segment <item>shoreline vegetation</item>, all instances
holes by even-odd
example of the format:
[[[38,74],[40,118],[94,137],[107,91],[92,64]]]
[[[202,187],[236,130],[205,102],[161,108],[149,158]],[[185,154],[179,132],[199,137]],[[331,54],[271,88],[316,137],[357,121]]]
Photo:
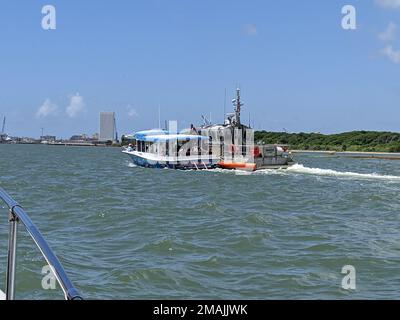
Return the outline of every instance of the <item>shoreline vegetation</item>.
[[[291,150],[291,154],[316,154],[325,156],[330,157],[345,157],[349,158],[368,159],[373,159],[394,160],[400,160],[400,153],[386,152],[371,152],[359,151],[355,152],[349,151],[321,151],[301,150]]]
[[[376,157],[388,155],[394,155],[396,159],[400,156],[400,133],[390,132],[364,131],[355,131],[336,134],[304,133],[270,132],[264,130],[262,131],[255,131],[254,136],[256,144],[279,144],[288,145],[290,149],[293,153],[319,153],[327,155],[350,155],[354,156],[361,155],[365,155],[369,157]],[[128,145],[129,141],[123,139],[120,143],[106,144],[60,142],[52,143],[16,143],[19,144],[29,144],[59,146],[106,147],[119,147]]]
[[[388,153],[400,153],[400,133],[388,132],[366,131],[355,131],[336,134],[306,133],[269,132],[265,131],[255,131],[255,143],[276,144],[280,144],[289,145],[291,150],[295,152],[315,152],[336,153]]]

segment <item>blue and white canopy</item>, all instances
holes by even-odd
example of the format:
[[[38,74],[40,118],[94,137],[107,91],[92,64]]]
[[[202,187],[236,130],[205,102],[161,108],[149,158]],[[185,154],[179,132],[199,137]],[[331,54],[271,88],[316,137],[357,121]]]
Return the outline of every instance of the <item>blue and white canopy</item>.
[[[136,132],[134,136],[135,139],[141,141],[153,142],[164,141],[173,141],[171,140],[186,141],[199,140],[203,141],[209,139],[209,137],[205,136],[190,134],[182,134],[172,133],[166,130],[160,129],[151,129],[153,130],[148,130]]]
[[[153,130],[148,130],[140,131],[135,133],[134,138],[138,140],[146,140],[144,139],[148,136],[159,135],[164,135],[169,133],[165,130],[161,129],[151,129]]]
[[[210,138],[209,137],[198,135],[178,134],[164,134],[160,135],[152,135],[144,136],[140,139],[136,138],[139,140],[149,142],[163,142],[175,140],[182,141],[191,141],[195,140],[200,141],[208,140]]]

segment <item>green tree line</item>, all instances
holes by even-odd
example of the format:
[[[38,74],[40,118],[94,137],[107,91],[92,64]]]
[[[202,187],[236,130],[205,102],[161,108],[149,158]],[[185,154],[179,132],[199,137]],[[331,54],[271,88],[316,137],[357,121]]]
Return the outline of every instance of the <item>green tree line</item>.
[[[256,143],[275,144],[288,144],[292,150],[313,150],[342,151],[354,151],[377,152],[400,152],[400,133],[388,132],[364,131],[355,131],[336,134],[303,133],[269,132],[265,131],[255,131],[255,139]]]

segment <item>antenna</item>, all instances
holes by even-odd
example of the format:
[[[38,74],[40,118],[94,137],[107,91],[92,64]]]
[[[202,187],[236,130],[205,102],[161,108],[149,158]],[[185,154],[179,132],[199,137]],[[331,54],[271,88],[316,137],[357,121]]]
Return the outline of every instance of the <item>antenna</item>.
[[[158,128],[161,129],[161,108],[159,103],[158,110]]]
[[[2,129],[1,133],[4,134],[5,133],[5,129],[6,117],[4,116],[3,120]]]
[[[202,118],[204,122],[205,127],[206,126],[211,125],[210,119],[209,121],[204,115],[201,115]]]
[[[223,119],[223,125],[225,122],[226,113],[226,109],[227,93],[227,89],[225,88],[224,103],[224,108],[223,112],[224,110]]]
[[[235,121],[237,125],[240,125],[241,123],[240,119],[241,109],[242,105],[243,107],[243,102],[241,101],[240,92],[241,91],[240,88],[237,88],[236,91],[236,99],[233,99],[232,102],[234,106],[235,117]]]

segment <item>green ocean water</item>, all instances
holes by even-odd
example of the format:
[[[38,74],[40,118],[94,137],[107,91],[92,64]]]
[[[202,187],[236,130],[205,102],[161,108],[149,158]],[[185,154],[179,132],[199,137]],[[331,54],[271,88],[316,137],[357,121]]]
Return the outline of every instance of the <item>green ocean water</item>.
[[[63,264],[72,281],[86,299],[384,299],[400,299],[400,161],[357,159],[318,155],[297,155],[296,160],[299,164],[289,170],[249,173],[214,170],[197,172],[148,169],[133,166],[119,148],[99,148],[20,145],[0,145],[0,186],[8,191],[27,211]],[[19,230],[16,297],[20,299],[62,299],[62,290],[44,290],[41,285],[44,261],[21,225]],[[4,205],[0,203],[0,288],[4,289],[8,231],[7,212]],[[348,291],[341,288],[342,277],[341,270],[345,264],[356,267],[356,290]]]

